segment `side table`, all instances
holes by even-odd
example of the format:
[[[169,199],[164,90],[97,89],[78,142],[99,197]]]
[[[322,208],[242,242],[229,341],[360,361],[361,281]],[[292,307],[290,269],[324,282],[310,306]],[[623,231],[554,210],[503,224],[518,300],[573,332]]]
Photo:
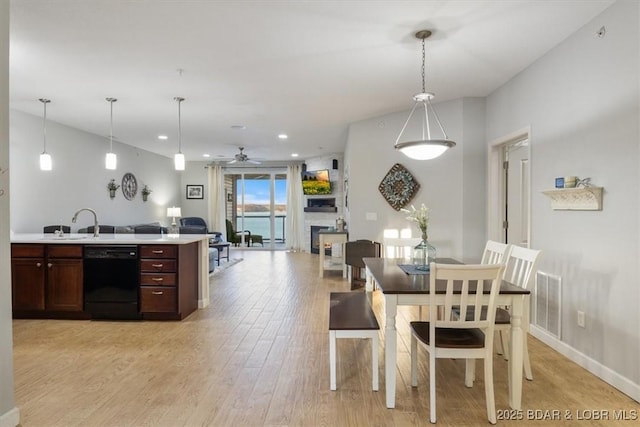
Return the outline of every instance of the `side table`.
[[[216,261],[218,266],[220,265],[221,252],[226,248],[226,256],[222,258],[225,258],[228,262],[229,260],[230,244],[229,242],[222,242],[218,243],[209,243],[209,247],[218,249],[218,253]]]
[[[348,233],[345,231],[336,231],[322,230],[318,232],[319,240],[319,277],[324,277],[325,265],[325,244],[334,243],[338,243],[342,244],[342,260],[341,265],[343,278],[347,278],[347,270],[345,260],[345,244],[348,239]]]

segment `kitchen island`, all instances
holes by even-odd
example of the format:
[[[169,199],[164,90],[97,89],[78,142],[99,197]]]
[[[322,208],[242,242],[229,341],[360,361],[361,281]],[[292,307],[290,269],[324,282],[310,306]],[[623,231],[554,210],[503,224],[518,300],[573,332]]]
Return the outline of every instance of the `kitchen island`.
[[[97,237],[87,234],[68,234],[61,236],[49,234],[31,233],[11,235],[12,271],[12,292],[13,314],[16,318],[118,319],[180,320],[199,308],[203,308],[209,305],[209,276],[208,236],[203,234],[172,235],[136,234],[104,234]],[[113,300],[124,297],[124,293],[134,298],[128,306],[113,304]],[[101,289],[94,290],[92,281],[106,281]],[[101,294],[103,300],[96,304],[87,298]],[[128,270],[125,290],[123,275],[119,276],[120,270]],[[113,274],[112,285],[105,277]],[[120,263],[125,258],[129,258],[128,264]],[[116,298],[106,297],[105,291]]]

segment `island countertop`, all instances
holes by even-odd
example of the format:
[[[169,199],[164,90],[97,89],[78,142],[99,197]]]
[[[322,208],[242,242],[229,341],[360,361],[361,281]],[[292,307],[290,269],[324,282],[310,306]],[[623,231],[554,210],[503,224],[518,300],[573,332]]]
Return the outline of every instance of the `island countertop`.
[[[11,243],[70,244],[94,245],[145,244],[175,244],[182,245],[204,240],[210,237],[205,234],[165,234],[161,235],[157,234],[131,234],[127,233],[121,234],[100,234],[97,239],[91,234],[69,233],[60,237],[53,234],[35,233],[15,233],[10,236]]]

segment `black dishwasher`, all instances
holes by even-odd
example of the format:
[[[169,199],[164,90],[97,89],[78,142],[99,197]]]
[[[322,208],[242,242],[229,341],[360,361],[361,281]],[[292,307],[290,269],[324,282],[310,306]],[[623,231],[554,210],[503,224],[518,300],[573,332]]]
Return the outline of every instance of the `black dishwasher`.
[[[84,306],[85,312],[89,313],[92,319],[134,320],[142,318],[139,309],[139,280],[138,249],[137,245],[115,245],[111,246],[93,245],[85,245],[84,250]]]

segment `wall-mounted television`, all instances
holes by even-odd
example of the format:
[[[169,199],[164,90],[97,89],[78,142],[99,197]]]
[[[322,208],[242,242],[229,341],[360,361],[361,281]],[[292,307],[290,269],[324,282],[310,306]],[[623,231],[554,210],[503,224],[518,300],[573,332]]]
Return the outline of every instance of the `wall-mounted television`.
[[[324,195],[332,193],[331,183],[329,175],[329,170],[325,168],[325,170],[309,171],[302,172],[302,181],[303,193],[306,195]]]

